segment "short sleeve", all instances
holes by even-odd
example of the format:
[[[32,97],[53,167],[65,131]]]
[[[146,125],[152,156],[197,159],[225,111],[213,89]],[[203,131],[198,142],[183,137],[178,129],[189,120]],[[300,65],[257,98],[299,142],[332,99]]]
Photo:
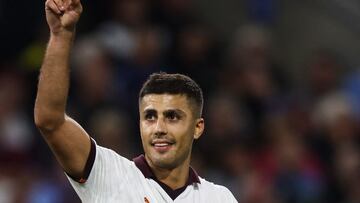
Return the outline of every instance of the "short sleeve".
[[[87,162],[86,166],[90,166],[90,169],[85,169],[85,176],[89,176],[82,179],[84,180],[75,180],[66,174],[72,186],[80,198],[84,202],[96,202],[96,199],[101,196],[105,196],[110,195],[116,190],[122,187],[124,178],[131,167],[132,162],[125,158],[121,156],[112,150],[99,146],[93,141],[93,146],[91,150],[95,150],[95,152],[90,152],[89,159]],[[91,163],[91,153],[94,153],[93,163]],[[88,170],[88,174],[86,174],[86,170]]]

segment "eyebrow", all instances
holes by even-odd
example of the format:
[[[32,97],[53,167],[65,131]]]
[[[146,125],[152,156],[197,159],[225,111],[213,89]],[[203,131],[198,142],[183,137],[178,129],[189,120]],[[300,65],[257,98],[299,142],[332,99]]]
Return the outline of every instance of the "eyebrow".
[[[168,115],[167,114],[175,112],[177,114],[183,117],[186,116],[186,113],[183,111],[179,109],[168,109],[170,110],[165,110],[163,113],[164,115]]]
[[[142,112],[145,114],[157,114],[157,111],[154,109],[147,109]]]
[[[175,112],[177,114],[181,116],[186,116],[186,114],[183,110],[179,109],[167,109],[169,110],[165,110],[163,113],[164,115]],[[142,112],[145,114],[157,114],[157,111],[154,109],[147,109]]]

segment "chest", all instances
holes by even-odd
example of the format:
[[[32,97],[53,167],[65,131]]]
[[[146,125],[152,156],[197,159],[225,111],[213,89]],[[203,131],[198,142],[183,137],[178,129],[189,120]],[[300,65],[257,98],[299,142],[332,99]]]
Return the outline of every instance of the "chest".
[[[206,200],[206,196],[200,189],[197,184],[189,185],[174,201],[167,193],[156,181],[139,176],[137,174],[133,174],[126,177],[121,186],[117,186],[115,185],[109,188],[111,190],[108,194],[100,195],[107,199],[106,203],[107,202],[118,202],[141,203],[180,203],[203,202],[210,202]],[[115,180],[111,182],[120,182]]]

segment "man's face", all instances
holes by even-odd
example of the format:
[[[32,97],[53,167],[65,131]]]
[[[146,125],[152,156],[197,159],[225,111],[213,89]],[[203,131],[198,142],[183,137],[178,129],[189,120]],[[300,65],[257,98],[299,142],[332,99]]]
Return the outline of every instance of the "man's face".
[[[140,118],[140,129],[143,147],[145,152],[145,156],[150,165],[160,168],[172,169],[190,160],[191,151],[193,139],[197,139],[202,134],[204,127],[204,123],[203,119],[197,118],[194,117],[193,108],[191,108],[190,103],[185,95],[154,94],[150,94],[143,97],[139,104]]]

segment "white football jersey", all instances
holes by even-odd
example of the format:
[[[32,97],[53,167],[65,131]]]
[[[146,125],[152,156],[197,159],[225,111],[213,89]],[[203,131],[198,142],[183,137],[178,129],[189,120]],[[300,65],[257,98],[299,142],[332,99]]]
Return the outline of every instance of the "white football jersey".
[[[180,190],[173,191],[164,184],[156,180],[145,160],[144,156],[138,157],[131,161],[121,156],[112,150],[99,146],[92,142],[91,150],[88,162],[86,168],[87,178],[77,181],[68,176],[69,181],[82,201],[86,203],[173,203],[236,203],[237,201],[228,189],[223,186],[217,185],[197,176],[196,172],[190,168],[189,178],[186,186]]]

